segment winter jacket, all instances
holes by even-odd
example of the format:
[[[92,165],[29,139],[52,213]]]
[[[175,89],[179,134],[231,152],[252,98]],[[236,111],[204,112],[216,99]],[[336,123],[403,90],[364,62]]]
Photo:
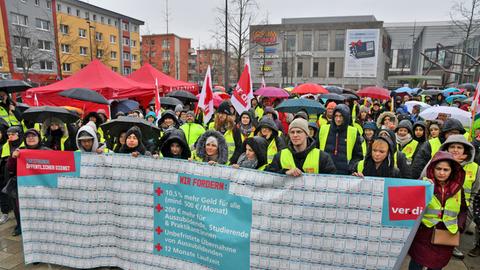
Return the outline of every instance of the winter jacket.
[[[89,121],[90,117],[95,117],[96,119],[95,124],[98,129],[95,131],[97,132],[99,136],[98,138],[99,142],[104,142],[105,140],[104,136],[103,131],[100,127],[104,122],[103,123],[103,118],[96,112],[89,112],[82,120],[82,126],[86,125]],[[69,133],[72,134],[76,134],[74,133]]]
[[[351,117],[348,106],[344,104],[338,104],[334,110],[334,114],[339,111],[343,116],[344,120],[341,126],[337,126],[333,119],[330,125],[323,125],[320,130],[318,140],[319,145],[321,146],[322,134],[322,130],[325,128],[329,128],[329,130],[324,149],[320,148],[322,150],[329,153],[336,167],[337,174],[349,175],[355,168],[357,163],[361,160],[363,160],[363,154],[361,145],[363,140],[357,130],[349,125]],[[351,160],[347,160],[347,134],[349,129],[356,131],[356,136],[355,141],[351,155]]]
[[[418,149],[427,139],[427,129],[426,125],[424,121],[415,121],[413,125],[412,135],[414,139],[418,142],[419,142],[419,144]],[[418,126],[422,127],[424,131],[424,133],[423,137],[419,138],[416,138],[415,135],[415,130]]]
[[[142,139],[142,135],[141,131],[138,127],[134,126],[128,130],[126,134],[127,141],[128,141],[128,137],[133,134],[135,135],[138,141],[138,145],[134,148],[127,147],[127,143],[120,148],[119,153],[129,154],[134,152],[138,152],[142,155],[149,156],[151,156],[151,152],[148,151],[143,143]]]
[[[190,148],[186,140],[185,135],[181,129],[177,130],[175,129],[168,132],[164,135],[165,139],[163,143],[160,147],[160,151],[163,157],[182,159],[187,159],[191,157],[191,153]],[[181,146],[182,150],[180,156],[174,156],[171,152],[170,148],[172,143],[177,143]]]
[[[274,107],[266,107],[264,111],[264,115],[265,115],[269,113],[273,115],[273,120],[275,123],[277,127],[277,129],[283,133],[285,133],[283,126],[281,122],[278,118],[278,114],[277,113],[273,108]]]
[[[167,129],[163,130],[162,125],[166,118],[170,118],[174,120],[174,123],[173,128],[177,129],[180,127],[180,123],[176,115],[173,111],[169,110],[163,112],[160,118],[157,122],[158,127],[160,127],[164,132]],[[170,128],[172,128],[171,126]]]
[[[241,148],[242,149],[242,153],[243,155],[246,151],[246,145],[248,144],[252,149],[255,153],[257,160],[257,164],[255,168],[256,169],[258,169],[267,164],[267,152],[268,142],[265,138],[258,136],[253,136],[255,137],[250,137],[245,140]]]
[[[363,173],[364,176],[380,177],[401,178],[402,176],[399,169],[395,164],[395,143],[388,137],[377,137],[376,139],[382,140],[388,144],[389,149],[389,153],[378,169],[375,168],[375,164],[372,158],[372,148],[370,147],[368,148],[368,152],[364,160],[358,163],[355,171]]]
[[[399,178],[405,178],[410,179],[411,177],[412,179],[410,166],[408,164],[407,159],[404,153],[400,151],[396,147],[394,156],[395,166],[400,170],[400,174]],[[390,140],[394,141],[396,137],[394,136],[396,136],[393,130],[385,129],[381,129],[383,130],[378,131],[378,136],[388,136]]]
[[[81,151],[82,152],[90,152],[94,153],[98,150],[96,149],[100,149],[103,151],[107,150],[106,149],[106,145],[102,143],[100,143],[98,138],[98,134],[92,126],[96,126],[95,125],[91,125],[87,123],[87,124],[81,127],[78,131],[76,135],[76,143],[77,149]],[[93,143],[92,148],[90,151],[86,151],[82,146],[80,142],[79,137],[81,137],[83,132],[85,132],[89,134],[89,135],[93,137]]]
[[[220,132],[213,130],[207,130],[197,141],[195,153],[191,156],[193,156],[195,160],[200,161],[207,162],[208,158],[206,152],[206,142],[208,137],[212,136],[216,138],[218,142],[218,156],[216,162],[220,164],[227,164],[228,160],[228,150],[226,141],[224,137]]]
[[[396,116],[393,112],[387,111],[381,113],[376,121],[377,125],[378,128],[381,129],[385,127],[382,127],[382,123],[385,117],[389,116],[395,127],[399,126],[398,125],[398,120]]]
[[[411,175],[413,179],[417,179],[420,177],[421,173],[426,166],[428,162],[432,157],[432,150],[431,145],[435,142],[433,141],[439,140],[441,145],[445,140],[445,133],[452,130],[459,130],[461,135],[466,132],[463,126],[459,120],[451,118],[448,118],[443,125],[438,138],[431,139],[423,144],[414,157],[413,161],[411,168]]]
[[[305,162],[307,156],[312,149],[316,148],[316,143],[312,138],[307,138],[307,147],[304,151],[300,152],[296,152],[292,144],[288,142],[288,148],[292,154],[295,163],[295,167],[299,169],[303,172],[303,165]],[[335,165],[329,154],[323,151],[320,151],[319,160],[319,174],[336,174],[336,169]],[[274,157],[271,163],[267,166],[265,170],[282,174],[286,173],[287,169],[283,169],[281,165],[280,156],[281,152],[279,151]]]
[[[186,123],[180,126],[180,128],[184,133],[188,144],[191,149],[194,149],[194,146],[198,139],[205,131],[205,128],[201,125],[193,122],[191,123]]]
[[[42,130],[43,142],[42,140],[43,145],[53,150],[57,150],[61,151],[68,150],[73,150],[70,145],[69,132],[66,125],[60,120],[55,118],[50,118],[52,119],[48,119],[43,123]],[[50,129],[52,122],[58,123],[60,127],[57,131],[53,131]]]
[[[462,190],[463,180],[465,176],[465,173],[460,164],[453,159],[452,155],[446,152],[440,151],[433,157],[432,161],[427,168],[427,178],[434,180],[434,195],[442,204],[443,207],[446,200],[460,191],[462,192],[462,198],[460,204],[460,212],[457,217],[457,222],[460,233],[464,230],[467,214],[467,208],[464,194]],[[426,227],[422,222],[419,227],[408,253],[413,260],[423,266],[434,269],[440,269],[447,265],[451,257],[454,248],[453,246],[437,245],[432,244],[431,241],[434,227],[430,228]],[[434,168],[439,161],[449,161],[453,166],[448,183],[442,188],[434,178]],[[438,229],[446,229],[445,223],[441,222],[434,226]]]

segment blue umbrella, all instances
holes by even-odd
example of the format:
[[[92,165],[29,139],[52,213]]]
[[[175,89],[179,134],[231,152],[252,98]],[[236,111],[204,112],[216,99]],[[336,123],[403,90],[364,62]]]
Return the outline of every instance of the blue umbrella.
[[[137,101],[131,100],[123,100],[116,103],[112,104],[112,114],[114,115],[118,113],[118,112],[122,112],[126,114],[129,112],[139,108],[139,104]]]
[[[413,91],[414,90],[408,87],[403,87],[399,88],[393,91],[398,94],[403,93],[407,93],[408,95],[412,95]]]
[[[451,95],[446,98],[447,103],[451,103],[450,104],[457,100],[462,100],[467,99],[467,96],[465,95]]]
[[[298,99],[289,99],[284,101],[275,108],[275,110],[282,112],[296,113],[300,111],[300,110],[304,110],[309,114],[319,114],[324,112],[325,111],[325,107],[323,105],[316,101],[308,99],[304,99],[300,98]]]
[[[457,88],[456,88],[450,87],[452,88],[448,88],[442,91],[443,95],[446,97],[447,97],[452,93],[459,93],[463,92],[463,91]]]

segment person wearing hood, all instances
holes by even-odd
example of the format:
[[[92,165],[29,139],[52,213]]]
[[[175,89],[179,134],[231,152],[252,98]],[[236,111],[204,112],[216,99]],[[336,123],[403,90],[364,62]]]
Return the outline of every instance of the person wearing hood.
[[[363,132],[362,152],[365,157],[371,146],[376,135],[377,130],[377,126],[374,122],[368,121],[370,122],[365,122],[363,126],[364,134]]]
[[[373,121],[377,121],[378,118],[383,111],[381,105],[381,104],[378,100],[374,100],[373,104],[371,108],[370,114]]]
[[[309,127],[309,136],[312,138],[317,138],[318,136],[319,127],[318,126],[316,122],[309,122],[308,129]]]
[[[359,113],[357,117],[356,122],[357,123],[363,127],[363,125],[367,122],[371,121],[369,114],[369,108],[364,106],[361,106],[359,112]]]
[[[226,141],[228,148],[228,159],[231,160],[235,153],[237,147],[241,147],[242,143],[241,137],[237,132],[236,137],[234,132],[235,124],[235,115],[232,111],[230,101],[223,101],[219,106],[215,114],[214,122],[209,124],[209,130],[215,130],[221,133],[224,137]]]
[[[413,139],[417,141],[419,144],[418,148],[419,147],[427,140],[427,130],[425,122],[422,121],[418,121],[413,124]]]
[[[231,166],[237,168],[248,168],[253,169],[264,170],[267,164],[267,149],[268,143],[266,139],[259,136],[250,137],[245,140],[242,146],[242,152],[236,163]]]
[[[23,137],[23,146],[18,147],[7,160],[7,164],[8,175],[9,179],[13,177],[17,178],[17,159],[20,155],[20,149],[41,150],[50,150],[46,147],[42,146],[41,141],[41,137],[40,132],[33,128],[26,131]],[[14,212],[17,224],[12,233],[13,236],[17,236],[21,234],[21,226],[20,215],[19,211],[20,211],[19,205],[18,196],[14,196],[15,202],[14,207]],[[16,184],[14,193],[18,195],[18,190]]]
[[[279,133],[278,128],[272,119],[264,116],[261,119],[257,127],[257,136],[260,136],[266,139],[268,143],[267,152],[267,164],[271,163],[275,155],[280,151],[287,147],[283,138]]]
[[[357,165],[356,170],[353,174],[354,176],[363,177],[365,176],[380,177],[400,178],[400,173],[399,169],[395,165],[395,144],[391,141],[389,137],[384,137],[380,136],[375,138],[364,160],[361,160]]]
[[[316,147],[316,143],[313,139],[309,137],[308,122],[306,119],[298,118],[290,122],[288,134],[289,140],[288,147],[278,152],[274,157],[271,163],[264,170],[284,174],[295,177],[301,176],[303,173],[322,174],[336,174],[336,168],[329,154],[317,148]]]
[[[363,160],[363,154],[361,145],[362,141],[362,138],[355,127],[349,125],[350,121],[350,111],[347,105],[343,104],[336,105],[334,112],[334,117],[332,123],[321,126],[318,138],[319,148],[321,150],[330,153],[336,167],[337,174],[349,175],[354,169],[358,161]]]
[[[270,117],[275,123],[279,132],[283,133],[281,134],[285,133],[284,129],[283,128],[282,122],[278,119],[278,115],[276,111],[275,111],[273,107],[265,107],[264,114],[264,116]]]
[[[333,101],[331,101],[326,104],[326,108],[325,113],[322,114],[319,118],[317,123],[319,127],[320,128],[324,125],[330,124],[333,118],[333,113],[337,104]]]
[[[193,160],[202,162],[206,162],[211,165],[220,164],[227,164],[228,160],[228,150],[227,143],[224,137],[220,132],[213,130],[208,130],[198,139],[195,150],[192,154],[192,158],[189,160]]]
[[[53,150],[63,151],[68,150],[73,150],[69,146],[69,139],[68,130],[65,124],[60,119],[56,118],[52,118],[45,120],[42,127],[43,141],[43,145]]]
[[[454,248],[453,246],[434,244],[432,242],[435,230],[442,230],[447,231],[452,235],[456,234],[463,231],[465,227],[467,215],[467,207],[463,190],[462,188],[465,177],[465,172],[461,166],[449,152],[438,151],[433,157],[426,169],[426,178],[432,182],[434,187],[434,194],[425,211],[419,227],[408,252],[411,258],[409,266],[409,269],[421,269],[424,267],[431,269],[441,269],[447,265],[451,258]]]
[[[150,123],[154,124],[157,120],[157,116],[154,111],[151,111],[147,113],[145,117],[145,120],[149,122]]]
[[[235,148],[234,152],[230,158],[230,164],[235,164],[242,153],[242,145],[246,138],[253,137],[255,134],[256,127],[254,119],[250,111],[245,111],[240,114],[240,119],[239,123],[237,123],[233,129],[233,136],[235,144]]]
[[[386,129],[395,130],[398,125],[398,120],[396,116],[393,112],[388,111],[384,111],[386,112],[381,113],[376,122],[379,129]]]
[[[77,151],[84,153],[95,153],[100,154],[108,152],[108,149],[104,143],[100,143],[98,139],[98,134],[96,131],[97,129],[94,122],[90,121],[88,123],[80,128],[77,133],[76,138]]]
[[[414,155],[417,151],[418,147],[418,142],[413,139],[412,132],[412,123],[408,120],[402,120],[399,124],[396,129],[396,143],[398,147],[397,149],[405,154],[407,161],[408,166],[412,163]]]
[[[133,126],[127,131],[126,136],[126,143],[120,148],[119,153],[127,154],[131,154],[134,158],[140,155],[151,156],[151,154],[146,148],[143,143],[142,139],[142,135],[141,131],[137,126]]]
[[[99,127],[105,122],[102,115],[101,117],[100,114],[96,112],[90,112],[83,118],[82,122],[82,126],[86,125],[86,124],[91,121],[96,125],[94,126],[98,127],[96,131],[99,135],[99,142],[104,142],[105,140],[103,132],[104,131],[100,128]]]
[[[180,126],[180,124],[174,112],[170,110],[166,110],[168,111],[163,112],[160,118],[157,123],[157,125],[161,128],[162,132],[163,133],[171,129],[178,129]]]
[[[188,144],[191,150],[193,150],[195,144],[200,136],[205,132],[205,128],[201,125],[197,123],[195,123],[195,115],[193,111],[188,111],[186,115],[186,121],[182,126],[181,124],[180,128],[184,133]]]
[[[407,178],[407,179],[411,178],[410,167],[408,164],[406,156],[402,151],[398,151],[398,147],[393,148],[394,154],[394,166],[400,170],[400,178]],[[394,131],[387,129],[383,129],[378,131],[377,136],[381,137],[385,137],[392,141],[395,145],[396,136]]]
[[[183,159],[187,160],[191,157],[191,153],[190,148],[187,142],[184,134],[182,130],[178,129],[178,130],[175,129],[170,131],[165,134],[166,138],[160,148],[160,151],[163,157],[179,159]]]
[[[423,144],[414,157],[415,162],[411,166],[412,177],[416,179],[418,178],[430,159],[431,159],[440,148],[443,142],[451,135],[460,134],[464,134],[465,130],[462,124],[459,120],[453,118],[449,118],[443,125],[440,133],[438,137],[429,140]]]

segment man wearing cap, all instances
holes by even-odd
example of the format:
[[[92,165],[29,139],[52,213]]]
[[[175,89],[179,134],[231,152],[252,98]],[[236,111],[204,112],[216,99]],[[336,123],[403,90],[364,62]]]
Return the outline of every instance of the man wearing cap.
[[[320,129],[322,125],[324,125],[328,124],[332,121],[333,117],[333,112],[336,106],[336,103],[332,101],[331,101],[327,103],[327,104],[325,113],[320,116],[317,123]]]
[[[193,150],[195,144],[198,139],[205,131],[204,127],[203,126],[199,124],[194,122],[195,118],[195,115],[193,111],[188,111],[186,114],[186,122],[182,125],[180,127],[183,131],[185,135],[188,144],[191,150]]]
[[[271,163],[267,166],[265,170],[268,171],[280,173],[296,177],[300,176],[304,173],[327,174],[333,174],[337,171],[329,154],[322,151],[316,148],[316,144],[313,139],[309,136],[308,121],[301,118],[297,118],[290,123],[288,132],[289,142],[287,147],[276,154]]]

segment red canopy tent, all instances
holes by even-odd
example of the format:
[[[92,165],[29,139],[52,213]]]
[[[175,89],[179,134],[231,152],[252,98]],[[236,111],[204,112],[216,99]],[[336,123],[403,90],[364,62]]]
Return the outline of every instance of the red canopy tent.
[[[142,83],[153,85],[155,88],[155,81],[157,78],[160,95],[163,96],[169,92],[173,90],[185,90],[190,92],[194,94],[198,94],[198,85],[196,84],[177,80],[163,73],[147,63],[145,64],[139,69],[128,76],[129,79]]]
[[[23,96],[24,102],[31,106],[40,106],[44,105],[59,106],[67,105],[80,108],[87,112],[96,110],[100,108],[107,110],[108,106],[70,99],[61,96],[57,93],[72,88],[87,88],[96,91],[108,99],[136,98],[140,101],[148,100],[147,103],[154,97],[154,87],[149,84],[145,84],[130,80],[114,72],[103,64],[98,60],[94,60],[84,68],[73,75],[65,79],[50,85],[30,89],[25,92]]]

